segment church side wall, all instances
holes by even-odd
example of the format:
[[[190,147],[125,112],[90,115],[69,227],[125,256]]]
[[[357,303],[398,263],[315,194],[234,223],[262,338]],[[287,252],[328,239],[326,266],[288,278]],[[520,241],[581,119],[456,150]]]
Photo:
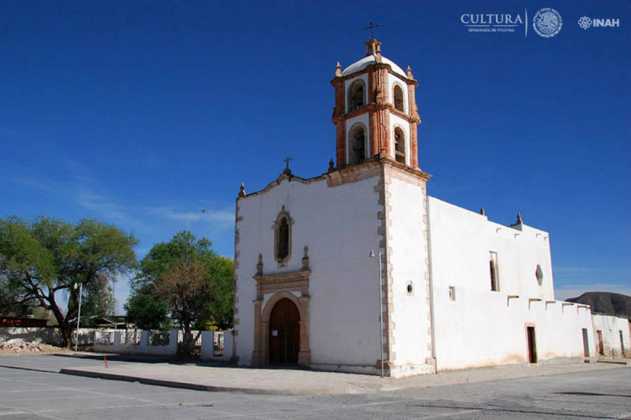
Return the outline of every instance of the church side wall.
[[[392,341],[391,368],[392,376],[403,376],[413,374],[432,372],[432,366],[426,363],[431,356],[431,340],[429,320],[429,303],[427,290],[428,274],[428,259],[426,243],[427,230],[426,219],[426,185],[424,181],[404,173],[396,168],[386,167],[385,177],[386,183],[388,261],[391,299],[391,331]],[[412,292],[408,293],[408,285],[412,285]]]
[[[629,323],[628,319],[611,315],[597,314],[593,314],[593,319],[594,341],[598,344],[598,338],[597,331],[601,331],[603,339],[603,352],[605,357],[622,357],[622,349],[623,345],[626,356],[631,355],[630,346],[631,340]],[[622,334],[622,344],[620,337],[620,331]]]
[[[430,197],[430,214],[433,288],[434,296],[437,370],[445,370],[528,362],[527,326],[535,326],[537,354],[540,361],[552,359],[583,356],[582,328],[587,329],[588,335],[592,336],[591,311],[587,308],[554,300],[548,236],[545,232],[525,226],[520,230],[489,222],[486,217]],[[490,291],[489,251],[498,252],[500,291]],[[537,281],[535,273],[537,263],[541,265],[544,276],[541,286]],[[589,345],[593,355],[593,339]],[[449,295],[453,287],[453,300]]]
[[[377,250],[379,245],[378,229],[379,225],[378,214],[380,210],[378,188],[381,177],[377,175],[357,181],[329,187],[326,179],[306,182],[285,180],[268,190],[239,200],[239,262],[237,272],[238,315],[239,319],[237,349],[240,365],[250,365],[254,342],[254,301],[256,297],[256,283],[254,279],[258,255],[262,253],[264,274],[300,270],[304,247],[308,246],[310,268],[309,293],[311,367],[316,368],[374,373],[379,353],[379,300],[378,259],[368,257],[371,249]],[[274,222],[283,205],[292,218],[291,257],[286,266],[281,266],[274,260]],[[270,299],[266,294],[264,304]]]

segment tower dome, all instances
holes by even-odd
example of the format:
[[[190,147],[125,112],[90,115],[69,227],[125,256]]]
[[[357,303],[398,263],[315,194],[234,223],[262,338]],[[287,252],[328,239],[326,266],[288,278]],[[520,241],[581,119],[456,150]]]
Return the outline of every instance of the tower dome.
[[[359,60],[348,66],[342,71],[342,77],[362,70],[368,66],[377,63],[382,63],[390,65],[393,71],[403,77],[407,77],[406,72],[393,61],[381,55],[381,42],[373,38],[366,42],[367,51],[365,56]]]
[[[372,56],[366,56],[345,68],[342,72],[342,75],[345,76],[361,70],[372,64],[377,63],[375,56],[371,55]],[[390,65],[393,71],[401,76],[406,77],[405,71],[393,61],[387,58],[382,56],[381,61],[382,63]]]

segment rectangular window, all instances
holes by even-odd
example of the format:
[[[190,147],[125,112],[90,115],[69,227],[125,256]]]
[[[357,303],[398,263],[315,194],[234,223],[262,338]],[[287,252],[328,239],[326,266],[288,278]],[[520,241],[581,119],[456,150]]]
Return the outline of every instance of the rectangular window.
[[[499,275],[498,258],[496,252],[491,251],[489,254],[489,265],[490,275],[491,287],[491,291],[499,291]]]
[[[451,301],[455,301],[456,297],[455,290],[455,286],[449,286],[449,298]]]
[[[582,330],[583,346],[584,357],[589,357],[590,355],[589,350],[588,331],[586,328],[583,328]]]

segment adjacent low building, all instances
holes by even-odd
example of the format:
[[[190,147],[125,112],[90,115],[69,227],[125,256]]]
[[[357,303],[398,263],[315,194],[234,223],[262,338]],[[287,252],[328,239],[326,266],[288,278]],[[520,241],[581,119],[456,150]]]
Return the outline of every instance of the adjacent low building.
[[[613,315],[600,314],[594,313],[592,316],[593,324],[594,338],[597,355],[606,357],[615,358],[625,357],[630,355],[630,344],[631,322],[626,318]]]

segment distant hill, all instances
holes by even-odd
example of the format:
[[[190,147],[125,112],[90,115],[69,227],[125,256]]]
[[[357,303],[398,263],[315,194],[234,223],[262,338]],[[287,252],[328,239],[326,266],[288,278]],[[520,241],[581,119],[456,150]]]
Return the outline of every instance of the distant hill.
[[[605,292],[587,292],[575,298],[569,298],[565,301],[590,305],[593,313],[598,313],[621,316],[627,318],[631,318],[631,296],[621,294]]]

